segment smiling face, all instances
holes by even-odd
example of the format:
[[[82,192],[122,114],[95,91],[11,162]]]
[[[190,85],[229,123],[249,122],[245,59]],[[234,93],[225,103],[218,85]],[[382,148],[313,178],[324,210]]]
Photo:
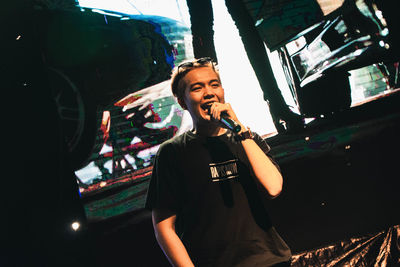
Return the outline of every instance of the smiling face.
[[[179,84],[184,90],[183,96],[178,99],[179,103],[184,109],[188,110],[193,120],[193,125],[197,128],[200,126],[206,125],[212,122],[209,114],[208,116],[208,107],[213,102],[225,103],[224,94],[224,90],[222,87],[219,77],[212,67],[204,66],[189,71],[182,79]]]

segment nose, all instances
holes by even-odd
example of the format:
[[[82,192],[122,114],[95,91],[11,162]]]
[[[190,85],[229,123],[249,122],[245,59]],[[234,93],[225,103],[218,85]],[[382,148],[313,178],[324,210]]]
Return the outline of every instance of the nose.
[[[204,93],[203,98],[206,99],[210,99],[214,97],[215,95],[214,89],[210,86],[205,86],[204,91]]]

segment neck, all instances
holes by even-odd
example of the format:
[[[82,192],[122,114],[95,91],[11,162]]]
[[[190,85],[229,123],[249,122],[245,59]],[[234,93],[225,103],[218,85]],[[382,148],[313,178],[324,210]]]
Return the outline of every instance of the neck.
[[[227,129],[223,128],[217,124],[215,123],[208,123],[205,125],[195,125],[193,132],[196,134],[203,136],[218,136],[223,134],[226,133]]]

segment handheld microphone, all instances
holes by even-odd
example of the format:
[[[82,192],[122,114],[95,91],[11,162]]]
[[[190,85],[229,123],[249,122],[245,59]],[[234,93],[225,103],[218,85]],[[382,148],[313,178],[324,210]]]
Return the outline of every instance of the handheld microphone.
[[[241,126],[236,122],[228,117],[228,115],[224,113],[221,113],[219,122],[223,124],[226,127],[232,131],[232,132],[237,133],[241,131]],[[210,109],[209,107],[208,112],[208,113],[211,117]]]

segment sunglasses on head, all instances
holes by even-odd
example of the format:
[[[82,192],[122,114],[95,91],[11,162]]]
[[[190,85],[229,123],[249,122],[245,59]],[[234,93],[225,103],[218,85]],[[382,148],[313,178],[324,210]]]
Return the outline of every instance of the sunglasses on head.
[[[204,57],[190,62],[186,62],[179,64],[177,70],[178,74],[181,73],[181,69],[183,71],[187,69],[195,67],[195,65],[206,65],[211,63],[211,64],[214,69],[214,66],[212,58],[208,57]]]

